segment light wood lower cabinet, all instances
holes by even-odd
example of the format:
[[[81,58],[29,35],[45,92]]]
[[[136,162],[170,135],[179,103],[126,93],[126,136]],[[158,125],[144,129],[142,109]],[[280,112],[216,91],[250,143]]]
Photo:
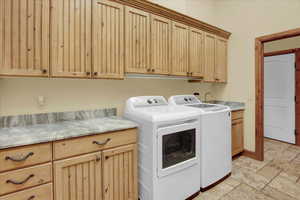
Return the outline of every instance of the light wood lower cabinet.
[[[1,168],[0,175],[0,200],[33,200],[37,199],[50,200],[82,200],[138,200],[138,189],[137,182],[138,178],[137,163],[137,129],[129,129],[127,130],[99,134],[43,144],[0,150],[0,166],[6,166]],[[62,154],[57,154],[58,151],[63,152],[66,148],[68,153]],[[41,152],[37,152],[38,148],[40,148]],[[19,165],[22,161],[25,165]],[[8,156],[13,159],[7,159]],[[83,147],[78,149],[80,145]],[[34,152],[28,156],[30,152]]]
[[[55,196],[55,200],[75,200],[73,199],[82,200],[102,200],[102,167],[101,152],[97,153],[93,153],[64,160],[54,162],[54,176]]]
[[[244,151],[244,126],[243,115],[244,111],[233,111],[232,114],[232,156],[234,156]]]
[[[132,145],[130,145],[108,150],[103,151],[103,182],[104,196],[104,200],[113,200],[117,199],[132,200],[138,200],[137,181],[137,148],[135,144]]]

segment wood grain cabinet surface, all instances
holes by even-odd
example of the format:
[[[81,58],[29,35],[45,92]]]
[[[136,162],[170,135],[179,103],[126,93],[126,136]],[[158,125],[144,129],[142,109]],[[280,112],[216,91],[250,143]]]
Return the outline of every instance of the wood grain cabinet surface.
[[[0,0],[0,75],[13,76],[38,76],[45,77],[49,76],[49,54],[50,48],[49,46],[50,36],[49,32],[50,28],[50,0],[37,1],[33,0],[22,1],[14,0]]]
[[[227,44],[227,40],[217,37],[216,40],[216,54],[215,75],[215,81],[217,82],[226,83],[227,81]]]
[[[198,29],[190,27],[189,36],[189,75],[193,77],[202,78],[204,77],[204,60],[205,62],[204,55],[204,32]]]
[[[0,150],[0,158],[1,162],[0,167],[0,172],[16,169],[34,165],[42,163],[50,162],[52,159],[52,146],[49,142],[45,144],[41,144],[10,149]]]
[[[56,200],[73,200],[77,199],[84,200],[102,200],[102,169],[101,152],[98,152],[63,160],[54,162],[54,175],[55,197]]]
[[[133,145],[129,145],[107,150],[103,151],[103,157],[102,155],[103,163],[103,182],[104,200],[120,199],[129,200],[134,200],[138,199],[137,182],[137,148],[136,144],[131,144]]]
[[[122,79],[124,75],[124,6],[120,4],[107,0],[94,0],[93,3],[93,44],[92,48],[93,54],[93,78],[109,78]]]
[[[244,111],[233,111],[232,114],[232,156],[234,156],[244,151],[244,124],[243,115]]]
[[[172,22],[172,40],[171,53],[172,57],[171,72],[172,75],[183,76],[188,76],[189,74],[189,27],[186,25],[180,23],[174,22]]]
[[[166,75],[170,73],[171,55],[171,20],[168,19],[160,16],[155,15],[151,15],[151,36],[150,40],[151,44],[150,45],[151,49],[150,54],[151,61],[150,64],[151,72],[154,74],[159,74]]]
[[[91,45],[92,41],[91,34],[92,18],[91,13],[93,0],[51,0],[52,4],[51,15],[51,53],[51,77],[66,77],[89,78],[91,77],[91,66],[92,68],[91,59]],[[43,0],[44,3],[50,0]]]
[[[0,150],[0,200],[33,200],[37,199],[50,200],[114,200],[118,199],[129,200],[138,200],[138,190],[137,181],[138,173],[137,164],[138,160],[137,149],[137,128],[113,132],[98,134],[42,144],[39,144]]]
[[[126,49],[125,54],[125,69],[127,73],[141,73],[145,74],[151,72],[150,63],[150,14],[141,10],[126,6],[125,11],[125,44]]]
[[[216,54],[216,36],[212,34],[206,33],[205,34],[204,44],[205,46],[205,52],[204,57],[205,55],[204,70],[204,80],[207,82],[215,82],[215,74]]]
[[[169,10],[146,1],[140,1],[82,0],[0,0],[0,76],[27,76],[96,79],[100,78],[113,79],[123,79],[125,73],[133,73],[157,75],[170,75],[191,77],[208,82],[218,82],[222,83],[227,81],[227,39],[230,33],[199,21]]]

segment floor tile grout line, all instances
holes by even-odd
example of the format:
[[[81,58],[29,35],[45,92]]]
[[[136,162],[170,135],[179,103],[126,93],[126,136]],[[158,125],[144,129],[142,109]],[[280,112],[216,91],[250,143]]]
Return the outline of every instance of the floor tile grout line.
[[[268,185],[269,187],[269,185],[274,179],[278,177],[283,170],[282,168],[274,177],[270,179],[270,182],[269,180],[267,184],[266,182],[266,185],[259,191],[263,191]]]
[[[217,199],[220,199],[228,195],[240,186],[242,183],[238,181],[239,183],[239,184],[231,189],[231,190],[224,194],[219,198]],[[225,183],[225,184],[230,186],[230,185]],[[235,180],[234,177],[233,179]]]

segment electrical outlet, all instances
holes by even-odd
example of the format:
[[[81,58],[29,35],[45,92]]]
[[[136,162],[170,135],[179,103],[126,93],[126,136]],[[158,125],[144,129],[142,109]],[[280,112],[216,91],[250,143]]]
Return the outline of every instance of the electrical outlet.
[[[37,101],[38,105],[41,107],[45,106],[46,100],[45,102],[45,97],[43,96],[38,96]]]

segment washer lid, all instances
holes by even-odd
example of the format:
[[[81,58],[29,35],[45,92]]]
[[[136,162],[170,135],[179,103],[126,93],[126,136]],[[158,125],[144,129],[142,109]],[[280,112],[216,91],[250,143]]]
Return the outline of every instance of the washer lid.
[[[214,104],[196,104],[192,105],[186,105],[190,107],[198,108],[205,112],[214,112],[219,111],[228,110],[228,107],[226,106]]]
[[[125,115],[129,115],[132,117],[152,122],[168,122],[180,120],[183,120],[187,118],[195,118],[199,116],[199,112],[195,109],[184,106],[173,106],[166,105],[162,106],[144,107],[139,107],[133,110],[126,113],[125,114]]]

